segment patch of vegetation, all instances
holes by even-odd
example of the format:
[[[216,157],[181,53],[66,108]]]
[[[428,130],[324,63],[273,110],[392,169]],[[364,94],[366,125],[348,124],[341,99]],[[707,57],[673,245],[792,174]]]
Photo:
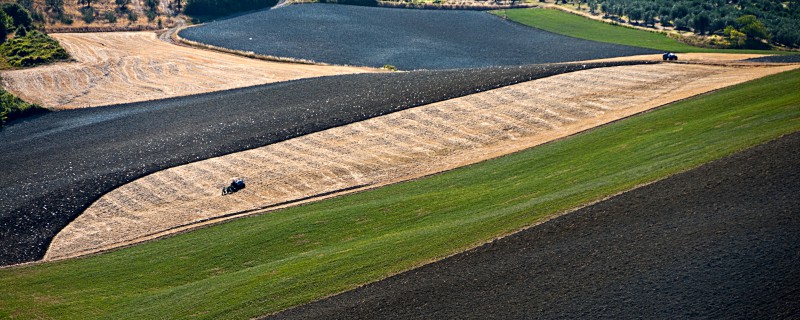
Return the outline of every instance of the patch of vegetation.
[[[699,165],[800,129],[800,69],[703,95],[539,147],[423,179],[251,217],[104,254],[80,259],[0,270],[0,317],[12,315],[24,318],[248,318],[280,310],[352,288],[469,248],[563,211]]]
[[[22,100],[1,88],[0,89],[0,129],[9,121],[45,111],[47,110],[36,104],[30,104]]]
[[[254,10],[271,7],[277,4],[278,0],[187,0],[184,12],[188,15],[196,17],[218,17],[246,11]]]
[[[88,24],[94,22],[95,18],[95,12],[93,8],[88,6],[87,7],[83,7],[80,9],[81,15],[82,20]]]
[[[11,21],[5,20],[6,26],[10,28],[14,28],[23,27],[30,30],[33,26],[33,19],[29,11],[19,4],[15,3],[3,3],[0,7],[2,10]]]
[[[60,45],[56,40],[36,30],[27,32],[26,36],[15,37],[0,45],[0,54],[7,64],[12,67],[29,67],[68,59],[69,55]]]
[[[113,11],[107,11],[103,13],[103,19],[104,19],[110,23],[115,23],[117,20],[117,16],[115,12]]]
[[[781,52],[762,50],[751,50],[717,49],[694,47],[671,38],[665,34],[657,32],[652,32],[626,27],[619,25],[614,25],[590,19],[558,10],[548,9],[513,9],[511,10],[501,10],[491,12],[497,15],[505,16],[512,21],[551,32],[588,40],[626,45],[672,52],[706,52],[729,53],[749,53],[776,54]]]
[[[32,17],[28,11],[20,5],[15,3],[2,3],[0,6],[0,43],[5,42],[8,36],[20,28],[26,30],[33,28],[32,22],[33,23]]]
[[[618,17],[626,17],[631,20],[651,26],[657,22],[675,27],[680,30],[690,30],[699,34],[722,34],[726,28],[731,27],[738,29],[751,39],[754,44],[763,40],[796,48],[800,46],[800,0],[782,1],[764,0],[730,1],[719,0],[709,1],[679,0],[580,0],[576,2],[586,2],[599,8],[608,15]],[[754,25],[760,25],[759,30],[752,29]],[[748,17],[745,21],[741,21],[742,17]]]

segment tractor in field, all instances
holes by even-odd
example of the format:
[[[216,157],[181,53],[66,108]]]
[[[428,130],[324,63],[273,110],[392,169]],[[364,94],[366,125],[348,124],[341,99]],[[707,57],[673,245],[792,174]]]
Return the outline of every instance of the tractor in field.
[[[662,56],[662,59],[665,61],[670,60],[670,61],[674,60],[678,60],[678,56],[673,53],[669,52],[665,52]]]
[[[233,178],[231,184],[227,186],[222,188],[222,194],[223,196],[237,192],[240,190],[245,188],[245,184],[243,179],[236,177],[238,178]]]

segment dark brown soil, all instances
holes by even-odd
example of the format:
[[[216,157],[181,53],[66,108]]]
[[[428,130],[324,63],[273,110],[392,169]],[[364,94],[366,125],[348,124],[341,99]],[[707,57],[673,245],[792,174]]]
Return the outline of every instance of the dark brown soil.
[[[433,264],[327,299],[284,312],[273,317],[283,319],[361,319],[400,318],[429,319],[610,318],[800,318],[800,157],[800,133],[796,133],[596,204],[530,229]]]

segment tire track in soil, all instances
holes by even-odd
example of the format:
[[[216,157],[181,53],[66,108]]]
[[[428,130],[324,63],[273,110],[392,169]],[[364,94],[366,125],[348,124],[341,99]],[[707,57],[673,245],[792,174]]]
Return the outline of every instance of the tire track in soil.
[[[800,175],[797,170],[800,165],[800,133],[795,133],[652,184],[633,190],[463,253],[338,295],[269,316],[263,319],[452,319],[676,318],[756,319],[793,318],[800,313],[800,226]]]
[[[338,190],[352,190],[356,186],[375,187],[436,173],[528,148],[674,101],[795,67],[728,68],[716,66],[673,64],[658,64],[594,69],[553,76],[406,110],[259,148],[161,171],[121,187],[103,196],[55,237],[45,257],[49,260],[89,253],[151,239],[193,224],[202,224],[219,217],[227,218],[241,212],[250,213],[260,208],[273,207],[322,194],[330,195]],[[222,197],[218,192],[232,176],[245,177],[249,187],[233,195]],[[115,196],[134,202],[127,207],[116,207]],[[549,116],[547,129],[541,129],[540,120]],[[259,163],[247,161],[248,157],[263,159]],[[136,216],[136,220],[120,219],[120,216]],[[202,171],[205,175],[193,175],[192,171]],[[514,117],[527,110],[527,116]]]

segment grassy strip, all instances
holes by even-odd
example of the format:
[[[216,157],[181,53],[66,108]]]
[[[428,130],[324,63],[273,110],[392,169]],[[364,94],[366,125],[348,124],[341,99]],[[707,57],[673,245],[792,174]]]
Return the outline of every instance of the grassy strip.
[[[519,23],[551,32],[578,38],[596,41],[675,52],[737,53],[776,54],[782,54],[786,52],[762,50],[718,49],[702,48],[691,46],[668,37],[664,33],[652,32],[601,22],[558,10],[550,9],[537,9],[516,9],[496,11],[491,12],[497,15],[506,15],[508,19]]]
[[[698,165],[800,129],[800,70],[757,80],[686,101],[549,144],[432,177],[239,220],[131,248],[82,259],[0,270],[0,316],[79,318],[245,318],[280,310],[354,287],[460,251],[568,209]]]
[[[38,31],[33,30],[21,37],[15,37],[0,45],[0,53],[8,66],[17,68],[22,67],[31,67],[56,61],[69,59],[69,55],[60,45],[56,40]]]
[[[47,110],[36,104],[31,104],[24,101],[1,88],[0,89],[0,129],[4,126],[6,122],[19,118],[38,113],[44,112]]]

